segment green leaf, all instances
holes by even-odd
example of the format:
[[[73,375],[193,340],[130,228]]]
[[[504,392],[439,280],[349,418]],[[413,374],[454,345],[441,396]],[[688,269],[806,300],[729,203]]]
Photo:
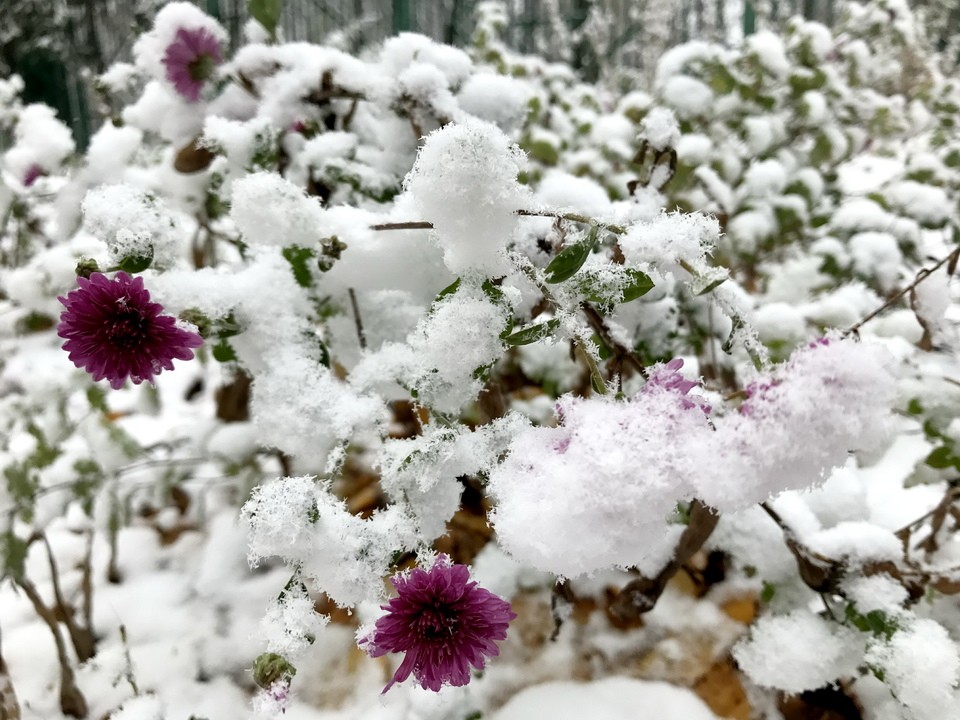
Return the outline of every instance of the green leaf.
[[[907,412],[912,415],[922,415],[924,411],[921,402],[916,398],[912,398],[909,402],[907,406]]]
[[[309,288],[312,284],[312,276],[310,271],[309,264],[316,256],[315,250],[294,245],[286,247],[282,250],[283,257],[290,263],[294,277],[298,285],[302,287]]]
[[[459,288],[461,284],[461,278],[458,277],[455,281],[440,291],[434,299],[434,304],[438,303],[445,298],[455,293]]]
[[[248,12],[254,18],[269,32],[272,38],[276,39],[276,29],[280,18],[282,6],[281,0],[249,0],[248,5]]]
[[[630,284],[623,290],[622,303],[626,303],[641,297],[650,291],[654,286],[653,281],[644,273],[638,270],[632,269],[628,269],[627,274],[630,279]]]
[[[23,578],[25,571],[25,563],[29,545],[10,530],[0,535],[0,559],[2,559],[2,577],[10,577],[15,581]]]
[[[502,290],[490,280],[486,279],[481,285],[481,289],[490,301],[497,305],[500,305],[505,307],[508,305],[506,296]]]
[[[505,336],[503,339],[506,344],[512,346],[517,346],[531,344],[539,341],[551,335],[561,322],[555,318],[542,323],[529,326],[509,335]]]
[[[138,273],[147,269],[151,266],[153,259],[152,249],[150,255],[133,255],[123,258],[118,265],[119,269],[132,274]]]
[[[583,266],[596,244],[599,234],[599,226],[593,225],[590,230],[585,240],[568,246],[561,251],[549,264],[546,269],[546,282],[553,284],[561,282],[570,278]]]
[[[221,339],[212,349],[212,354],[215,360],[222,363],[234,361],[238,359],[234,350],[226,339]]]
[[[954,456],[952,449],[946,446],[941,446],[933,450],[927,457],[924,462],[929,466],[936,469],[944,469],[953,466],[957,460]]]
[[[88,388],[86,392],[86,396],[92,408],[105,413],[109,410],[106,401],[106,392],[98,386],[94,385]]]
[[[767,604],[773,599],[776,593],[776,585],[765,580],[762,582],[762,589],[760,597],[761,602]]]

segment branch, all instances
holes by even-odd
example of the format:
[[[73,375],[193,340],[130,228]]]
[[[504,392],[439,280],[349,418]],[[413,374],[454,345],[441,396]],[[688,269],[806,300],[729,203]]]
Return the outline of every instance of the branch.
[[[631,581],[624,587],[609,608],[610,612],[621,621],[627,622],[636,618],[652,609],[669,581],[690,559],[703,545],[712,533],[718,522],[720,516],[712,509],[695,499],[691,504],[689,522],[681,536],[671,561],[653,578],[641,577]]]
[[[56,616],[52,610],[45,605],[36,588],[31,581],[25,578],[16,580],[16,584],[23,590],[32,604],[37,614],[49,628],[54,638],[61,675],[60,698],[60,707],[63,714],[79,719],[87,717],[88,709],[84,696],[77,686],[64,641],[60,633]]]
[[[897,292],[879,307],[842,333],[846,336],[857,333],[862,326],[885,310],[889,308],[913,290],[924,280],[945,264],[950,263],[953,269],[960,258],[960,245],[949,254],[940,260],[932,267],[922,269],[918,272],[914,281]]]
[[[614,357],[618,364],[624,362],[634,368],[642,377],[647,378],[648,374],[644,365],[635,353],[614,339],[601,314],[595,307],[588,302],[581,302],[581,307],[591,328],[601,338],[605,345],[613,351]]]

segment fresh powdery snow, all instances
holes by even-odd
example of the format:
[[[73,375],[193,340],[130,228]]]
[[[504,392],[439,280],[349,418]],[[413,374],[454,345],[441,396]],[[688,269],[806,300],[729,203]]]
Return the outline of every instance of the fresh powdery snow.
[[[830,26],[757,10],[757,31],[743,37],[736,2],[687,17],[662,3],[631,3],[626,20],[597,3],[574,30],[554,3],[541,3],[550,20],[526,39],[547,57],[515,52],[507,2],[475,2],[475,27],[456,48],[410,31],[378,42],[368,18],[331,30],[322,44],[305,41],[290,3],[251,1],[245,26],[226,26],[191,2],[169,2],[137,19],[146,28],[103,74],[83,82],[95,130],[83,144],[19,76],[0,81],[0,718],[156,720],[582,720],[820,717],[830,707],[871,720],[960,719],[960,368],[954,276],[960,254],[960,88],[953,53],[935,51],[947,17],[932,4],[916,17],[905,0],[840,3]],[[29,40],[22,50],[58,53],[61,44]],[[676,27],[702,38],[667,49]]]

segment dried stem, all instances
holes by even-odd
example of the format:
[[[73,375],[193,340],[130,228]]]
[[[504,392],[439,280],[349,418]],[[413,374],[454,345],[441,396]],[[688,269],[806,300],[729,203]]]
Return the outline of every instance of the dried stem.
[[[57,618],[52,610],[46,606],[32,582],[26,578],[16,579],[16,584],[22,589],[32,604],[37,614],[49,628],[54,638],[61,676],[60,695],[60,707],[63,714],[79,719],[87,717],[88,710],[85,698],[77,686],[65,644],[59,630]]]
[[[51,576],[51,581],[55,604],[54,609],[60,616],[62,621],[66,626],[79,662],[84,662],[95,656],[95,638],[89,628],[82,628],[77,625],[75,618],[75,609],[68,604],[63,596],[59,580],[59,570],[49,540],[45,534],[40,533],[39,538],[43,543],[46,550]]]
[[[695,498],[691,504],[689,522],[681,536],[671,561],[653,578],[640,577],[629,582],[621,591],[609,608],[610,612],[621,621],[628,622],[635,619],[652,609],[663,592],[668,582],[690,559],[703,545],[713,532],[719,520],[719,514]]]
[[[906,295],[911,292],[924,280],[941,267],[949,263],[955,263],[960,257],[960,247],[957,247],[949,254],[937,262],[934,266],[920,270],[913,282],[898,291],[880,306],[845,331],[844,336],[857,333],[862,326],[885,310],[891,307]]]
[[[0,643],[0,720],[20,720],[21,716],[21,710],[8,668],[5,662],[2,652],[2,643]]]
[[[367,350],[367,342],[364,331],[361,314],[359,308],[355,291],[351,286],[348,290],[350,300],[359,343],[362,350]]]
[[[648,375],[645,366],[635,353],[614,339],[601,313],[589,302],[584,301],[580,305],[590,326],[602,340],[606,346],[612,350],[614,358],[618,365],[625,363],[635,370],[646,379]]]

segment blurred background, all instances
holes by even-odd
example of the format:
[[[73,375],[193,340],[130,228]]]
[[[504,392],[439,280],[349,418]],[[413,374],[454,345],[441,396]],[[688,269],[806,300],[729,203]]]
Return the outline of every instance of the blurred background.
[[[760,28],[776,29],[797,13],[831,27],[841,16],[844,0],[508,0],[509,25],[504,37],[514,49],[569,63],[589,81],[604,80],[622,85],[644,86],[664,49],[693,39],[733,44]],[[23,102],[46,102],[72,129],[79,148],[84,149],[97,122],[92,111],[92,79],[115,62],[129,59],[131,45],[139,33],[148,29],[163,0],[4,0],[4,16],[0,28],[0,76],[19,74],[25,82]],[[484,0],[283,0],[281,21],[285,40],[330,44],[355,54],[400,31],[421,33],[439,41],[460,46],[469,43],[474,31],[476,9]],[[929,41],[955,62],[960,56],[960,3],[956,0],[913,0],[909,5],[922,16]],[[226,26],[234,46],[242,42],[244,26],[249,17],[248,0],[195,0],[195,4]]]

